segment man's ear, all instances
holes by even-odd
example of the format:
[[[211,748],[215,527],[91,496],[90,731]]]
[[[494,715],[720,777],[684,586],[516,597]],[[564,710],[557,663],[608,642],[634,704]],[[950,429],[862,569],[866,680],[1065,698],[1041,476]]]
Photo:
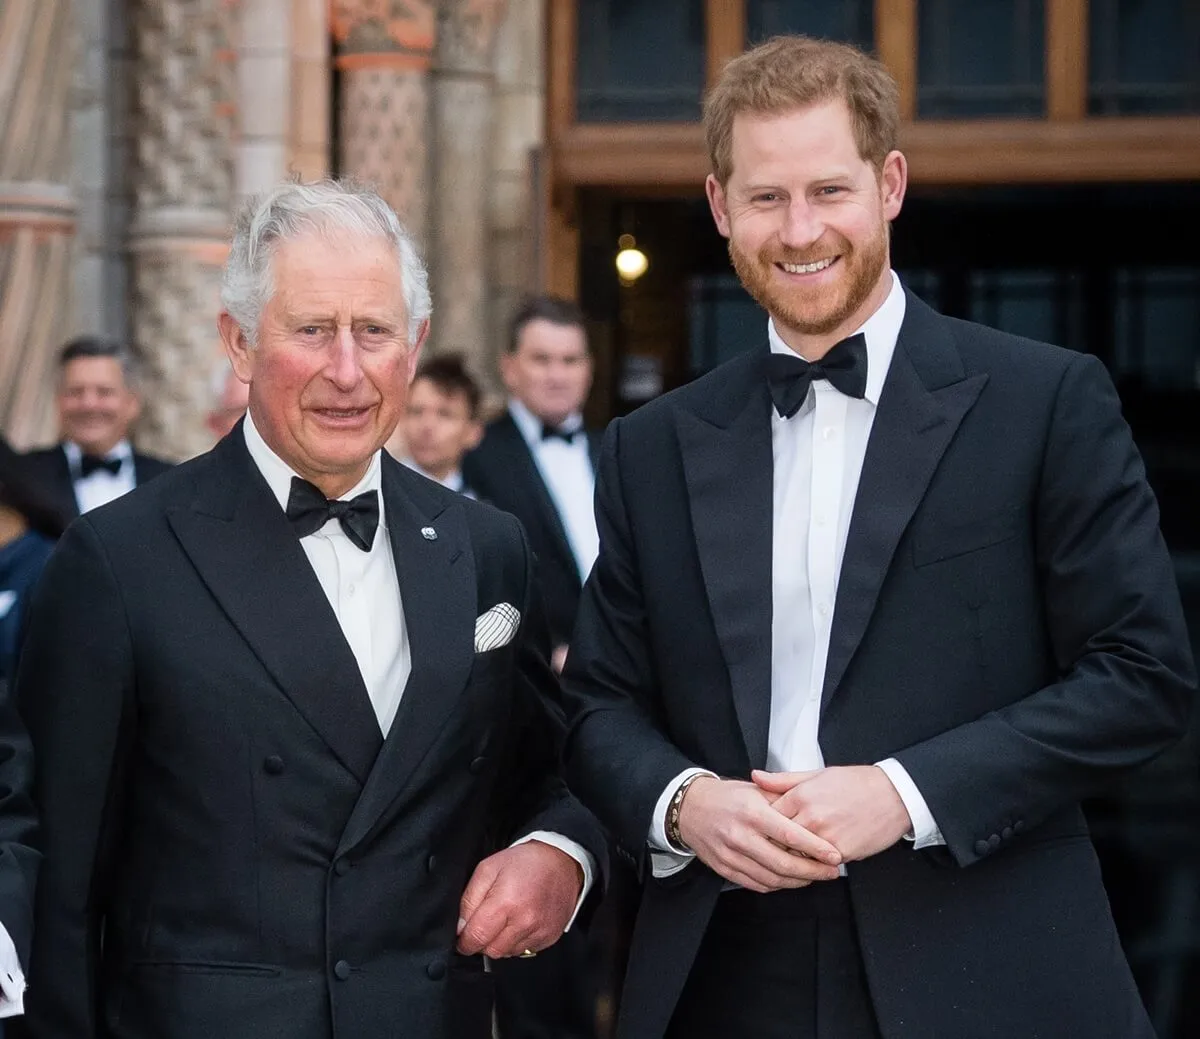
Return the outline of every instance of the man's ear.
[[[887,155],[880,172],[881,199],[884,218],[889,222],[895,219],[900,213],[907,189],[908,171],[906,158],[900,151],[894,150]]]
[[[222,312],[218,317],[218,330],[231,365],[238,379],[244,383],[250,384],[253,368],[252,349],[237,321],[227,312]]]
[[[725,190],[713,174],[709,174],[705,182],[705,189],[711,212],[718,231],[723,237],[730,238],[730,227]]]
[[[430,327],[430,319],[426,318],[421,324],[414,340],[410,346],[407,362],[407,375],[406,384],[411,385],[419,366],[420,355],[429,335]]]

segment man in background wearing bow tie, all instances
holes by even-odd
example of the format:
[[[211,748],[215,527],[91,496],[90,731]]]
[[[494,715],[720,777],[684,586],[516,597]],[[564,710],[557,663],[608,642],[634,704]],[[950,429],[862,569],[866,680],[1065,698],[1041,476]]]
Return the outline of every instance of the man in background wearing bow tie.
[[[537,577],[545,605],[555,669],[560,671],[574,624],[581,588],[596,557],[598,545],[593,505],[595,468],[601,438],[585,428],[582,413],[592,382],[592,362],[583,316],[576,303],[545,294],[527,299],[513,316],[499,368],[509,396],[507,411],[488,425],[480,445],[463,459],[463,480],[482,499],[520,519],[537,559]],[[594,1035],[594,986],[582,935],[573,935],[537,963],[515,962],[500,966],[499,1019],[501,1039],[587,1039]]]
[[[904,289],[889,266],[889,234],[907,189],[895,83],[880,63],[845,45],[795,37],[774,39],[730,62],[707,100],[708,200],[741,281],[767,312],[760,344],[704,378],[612,424],[604,443],[596,493],[602,550],[584,593],[564,676],[568,706],[567,776],[574,792],[596,812],[645,877],[618,1032],[624,1039],[828,1039],[1076,1036],[1150,1039],[1152,1032],[1118,943],[1079,801],[1171,745],[1185,730],[1195,677],[1170,561],[1159,533],[1157,509],[1110,380],[1097,359],[942,317]]]
[[[249,384],[248,416],[212,450],[71,527],[50,562],[35,598],[16,691],[33,738],[42,853],[27,1013],[36,1039],[264,1039],[491,1039],[493,982],[484,958],[535,956],[562,936],[601,877],[605,845],[593,819],[570,798],[555,771],[561,724],[528,546],[516,520],[419,477],[380,450],[399,420],[429,325],[427,274],[408,236],[380,196],[352,184],[287,184],[249,202],[238,220],[223,280],[220,331],[236,375]]]
[[[109,502],[171,468],[168,462],[134,450],[127,436],[140,411],[135,360],[128,348],[117,342],[87,335],[68,341],[60,352],[56,402],[62,440],[58,446],[30,452],[26,456],[32,474],[46,494],[53,496],[62,514],[74,517]]]

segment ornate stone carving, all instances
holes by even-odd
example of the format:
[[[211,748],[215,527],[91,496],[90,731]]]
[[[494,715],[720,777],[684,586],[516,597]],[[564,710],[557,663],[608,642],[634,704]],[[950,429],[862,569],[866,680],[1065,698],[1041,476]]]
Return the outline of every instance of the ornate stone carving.
[[[217,284],[225,251],[233,189],[231,136],[235,79],[231,33],[234,12],[227,0],[141,0],[135,12],[138,88],[136,207],[130,247],[134,258],[133,311],[134,337],[147,368],[143,416],[139,431],[144,444],[178,459],[201,451],[211,443],[202,421],[209,407],[208,378],[216,345]]]
[[[505,0],[442,0],[438,13],[437,67],[442,70],[453,70],[486,72],[490,70],[491,52],[499,22],[504,13]]]
[[[67,182],[69,167],[68,107],[72,70],[71,52],[74,47],[70,0],[0,0],[0,133],[0,427],[21,447],[51,439],[55,433],[52,400],[54,355],[65,334],[69,308],[71,242],[76,209]]]

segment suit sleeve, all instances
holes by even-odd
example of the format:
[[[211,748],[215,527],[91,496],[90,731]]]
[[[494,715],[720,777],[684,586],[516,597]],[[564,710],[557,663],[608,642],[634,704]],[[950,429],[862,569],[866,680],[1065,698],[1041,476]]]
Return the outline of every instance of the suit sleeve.
[[[33,759],[29,738],[16,709],[13,697],[4,679],[0,677],[0,923],[9,934],[23,969],[28,966],[32,930],[33,902],[40,856],[34,846],[36,821],[32,797]]]
[[[41,818],[41,846],[45,859],[38,888],[27,1010],[33,1035],[79,1039],[97,1035],[98,963],[110,864],[120,813],[123,764],[133,722],[134,675],[131,639],[124,604],[105,550],[89,521],[83,518],[68,530],[46,569],[34,599],[16,689],[35,747],[37,805]]]
[[[663,735],[656,706],[658,691],[637,556],[624,503],[620,465],[621,420],[612,422],[602,448],[596,484],[596,515],[600,541],[600,553],[582,595],[579,614],[564,674],[564,694],[569,728],[565,754],[568,784],[613,833],[623,856],[639,870],[645,866],[648,835],[656,803],[670,782],[695,765]]]
[[[1082,356],[1069,366],[1059,386],[1036,501],[1036,547],[1045,619],[1060,679],[1017,702],[896,754],[925,798],[957,863],[967,865],[988,853],[989,835],[1031,828],[1057,810],[1099,792],[1104,785],[1168,748],[1185,731],[1193,700],[1195,674],[1172,565],[1159,530],[1157,507],[1110,378],[1096,359]]]
[[[522,548],[526,592],[518,638],[515,700],[519,714],[516,730],[521,733],[520,744],[508,770],[510,796],[500,814],[505,840],[519,839],[537,831],[561,834],[590,852],[599,872],[598,890],[603,890],[608,870],[607,840],[596,818],[569,793],[562,775],[561,754],[564,728],[558,681],[549,663],[549,637],[534,572],[533,556],[518,522],[507,515]]]

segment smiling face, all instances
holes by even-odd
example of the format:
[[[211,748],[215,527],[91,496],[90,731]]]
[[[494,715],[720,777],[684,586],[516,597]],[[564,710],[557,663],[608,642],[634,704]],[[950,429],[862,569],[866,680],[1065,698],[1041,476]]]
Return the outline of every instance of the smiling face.
[[[705,186],[717,228],[729,241],[730,257],[745,288],[772,316],[784,341],[812,359],[858,328],[882,303],[890,292],[888,223],[900,212],[907,180],[906,160],[898,151],[889,153],[880,171],[860,156],[847,106],[835,100],[777,115],[738,114],[733,123],[731,173],[725,186],[710,175]]]
[[[428,324],[424,322],[415,342],[409,342],[401,269],[396,249],[386,240],[335,232],[324,234],[314,232],[278,243],[272,261],[274,293],[262,312],[256,345],[250,346],[230,314],[220,315],[221,334],[237,376],[249,384],[249,411],[264,440],[295,472],[315,484],[330,498],[346,493],[364,476],[373,456],[389,438],[402,414]]]
[[[437,479],[445,479],[460,468],[463,456],[479,442],[483,428],[471,412],[471,404],[465,392],[454,392],[441,388],[432,378],[418,377],[410,388],[404,425],[405,439],[411,458],[424,472]]]
[[[127,384],[119,361],[114,357],[82,355],[63,364],[56,398],[62,438],[77,444],[84,453],[102,457],[112,450],[126,436],[140,409],[138,398]]]

